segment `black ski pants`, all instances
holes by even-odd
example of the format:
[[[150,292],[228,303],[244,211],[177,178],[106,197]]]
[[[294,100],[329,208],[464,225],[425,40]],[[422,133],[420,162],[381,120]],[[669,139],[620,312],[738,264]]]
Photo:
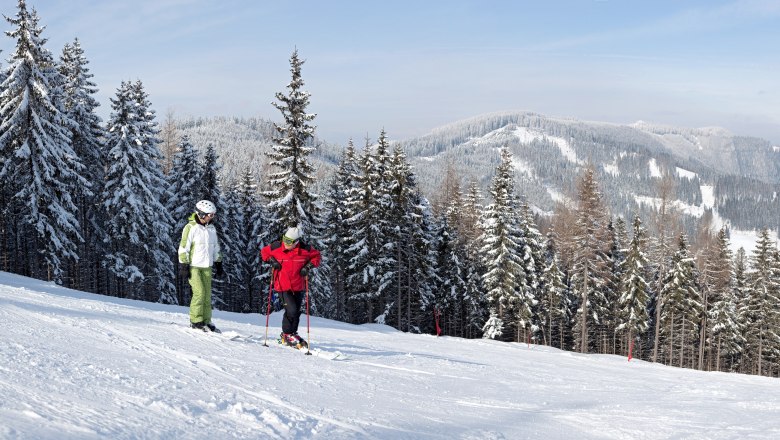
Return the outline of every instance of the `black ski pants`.
[[[301,307],[304,297],[304,291],[283,291],[282,296],[283,305],[285,312],[282,321],[282,332],[288,334],[297,333],[298,329],[301,312]]]

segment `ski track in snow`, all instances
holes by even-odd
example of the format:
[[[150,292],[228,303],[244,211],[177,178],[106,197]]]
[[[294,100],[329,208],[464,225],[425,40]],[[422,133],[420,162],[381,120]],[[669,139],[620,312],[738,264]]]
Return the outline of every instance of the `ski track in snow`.
[[[215,313],[214,321],[224,332],[218,335],[187,329],[187,308],[138,302],[72,291],[36,280],[0,273],[0,321],[5,324],[0,343],[0,439],[222,439],[226,438],[421,439],[575,439],[676,438],[747,439],[780,438],[780,383],[777,379],[679,369],[609,355],[587,355],[534,345],[405,334],[377,325],[356,326],[312,318],[311,350],[319,355],[311,356],[276,343],[281,315],[273,314],[265,348],[265,319],[257,314]]]

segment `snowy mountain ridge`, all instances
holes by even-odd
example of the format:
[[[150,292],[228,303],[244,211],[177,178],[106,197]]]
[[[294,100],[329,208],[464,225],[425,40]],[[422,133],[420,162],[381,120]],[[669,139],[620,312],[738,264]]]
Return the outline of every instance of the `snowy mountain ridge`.
[[[215,323],[223,329],[222,336],[187,329],[187,308],[107,297],[70,290],[45,282],[0,272],[0,318],[5,325],[0,345],[0,391],[0,437],[12,439],[256,438],[497,439],[605,439],[648,438],[766,439],[780,437],[780,381],[771,378],[689,370],[607,355],[585,355],[542,346],[401,333],[382,325],[351,325],[318,318],[311,319],[311,347],[345,355],[342,361],[313,356],[275,345],[273,338],[279,330],[280,314],[272,314],[270,326],[271,347],[264,347],[265,319],[261,315],[215,312]]]
[[[636,212],[648,219],[650,206],[636,201],[656,197],[659,182],[665,174],[673,178],[678,204],[712,209],[734,231],[754,231],[764,227],[777,231],[780,227],[780,219],[770,213],[780,210],[780,152],[766,140],[736,136],[721,127],[691,128],[665,126],[643,122],[626,125],[546,116],[529,112],[498,112],[471,118],[434,129],[427,135],[401,142],[416,173],[423,192],[430,198],[439,190],[446,163],[451,162],[463,178],[463,188],[471,178],[487,189],[498,162],[498,149],[507,146],[512,153],[518,169],[518,188],[537,212],[551,213],[557,201],[575,194],[576,178],[589,163],[596,169],[596,176],[611,212],[628,218]],[[263,173],[267,171],[265,152],[272,146],[273,123],[260,119],[214,118],[180,121],[178,131],[189,136],[194,146],[203,149],[210,143],[215,146],[224,164],[222,172],[227,179],[236,179],[247,165]],[[313,161],[319,169],[315,192],[324,193],[327,181],[345,146],[317,140]],[[713,203],[705,207],[702,203],[701,187],[713,187]],[[698,217],[682,211],[686,228],[691,234]]]
[[[719,127],[693,128],[672,127],[639,122],[628,125],[580,121],[570,118],[553,118],[533,113],[506,112],[485,115],[469,119],[434,130],[428,135],[403,142],[416,169],[426,171],[419,179],[426,192],[434,192],[442,176],[431,170],[430,163],[451,163],[463,177],[475,179],[486,189],[498,161],[498,149],[508,147],[516,164],[519,191],[541,212],[551,212],[557,200],[571,197],[575,192],[576,179],[589,164],[595,168],[597,180],[612,214],[629,218],[636,212],[646,219],[651,205],[637,201],[656,198],[660,181],[667,175],[674,181],[676,204],[698,208],[681,210],[688,231],[692,232],[695,223],[706,210],[715,212],[722,224],[739,231],[752,231],[765,227],[776,231],[779,225],[776,216],[770,215],[779,204],[777,196],[780,185],[780,156],[767,140],[737,136]],[[711,188],[711,203],[704,204],[702,188]]]

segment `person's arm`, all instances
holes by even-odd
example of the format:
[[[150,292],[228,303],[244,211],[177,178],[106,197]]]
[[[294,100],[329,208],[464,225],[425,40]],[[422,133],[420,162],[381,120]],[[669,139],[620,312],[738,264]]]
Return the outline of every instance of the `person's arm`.
[[[191,261],[191,257],[190,252],[192,246],[191,229],[191,224],[189,223],[183,228],[182,236],[179,247],[178,252],[179,263],[185,264],[189,265]]]

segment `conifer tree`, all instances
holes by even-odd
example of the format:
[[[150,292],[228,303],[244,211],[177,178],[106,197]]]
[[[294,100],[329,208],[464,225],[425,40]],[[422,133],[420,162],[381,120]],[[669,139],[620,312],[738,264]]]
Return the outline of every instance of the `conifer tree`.
[[[221,165],[213,144],[209,143],[204,154],[202,163],[200,167],[202,174],[198,179],[201,187],[202,193],[199,195],[198,200],[208,200],[215,204],[219,213],[215,218],[213,223],[218,233],[220,240],[231,220],[224,211],[224,202],[220,185],[219,176]],[[226,280],[218,277],[214,277],[212,283],[212,301],[215,306],[222,308],[219,304],[227,305],[224,295]]]
[[[619,318],[620,322],[616,329],[626,335],[627,346],[630,347],[638,336],[642,335],[648,328],[648,314],[647,307],[649,299],[649,287],[646,277],[648,266],[648,261],[644,251],[646,244],[645,232],[641,225],[641,219],[636,214],[633,221],[633,234],[625,260],[622,264],[622,268],[619,280],[620,284],[619,289],[620,294],[619,301]]]
[[[748,304],[748,317],[745,337],[747,354],[752,362],[752,374],[763,375],[772,371],[772,367],[778,361],[778,346],[780,339],[778,328],[780,304],[780,285],[778,281],[778,270],[774,257],[777,251],[766,228],[759,232],[759,237],[751,259],[753,270],[749,273],[750,293]]]
[[[348,221],[352,225],[356,240],[346,251],[351,255],[348,282],[353,289],[350,300],[358,303],[351,306],[357,313],[358,322],[372,322],[385,311],[380,302],[380,288],[383,272],[380,261],[386,254],[384,247],[386,241],[384,225],[386,221],[389,206],[388,193],[382,188],[386,182],[383,177],[387,161],[386,155],[374,154],[371,145],[367,142],[359,161],[361,172],[357,177],[357,184],[349,198],[349,209],[355,214]]]
[[[545,268],[542,244],[542,237],[536,226],[531,209],[527,202],[523,202],[518,220],[518,228],[521,235],[523,268],[525,273],[524,282],[525,286],[519,293],[521,306],[519,310],[525,310],[524,315],[520,315],[521,320],[528,323],[521,326],[527,340],[538,338],[536,334],[541,329],[540,320],[537,310],[538,304],[538,292],[543,290],[542,279]]]
[[[197,152],[192,145],[188,136],[184,135],[181,139],[178,150],[173,156],[171,169],[167,177],[168,187],[165,196],[165,205],[167,213],[173,218],[171,241],[177,246],[181,239],[181,228],[189,221],[189,217],[194,211],[195,205],[200,199],[203,189],[201,177],[203,173]],[[177,294],[177,300],[179,304],[187,304],[186,293],[189,289],[187,280],[178,275],[177,270],[175,283]],[[174,265],[178,265],[178,254],[172,254],[171,257]]]
[[[482,277],[490,309],[490,316],[483,329],[484,337],[494,339],[503,336],[507,324],[517,324],[518,328],[525,328],[530,322],[531,311],[528,307],[528,303],[522,300],[527,291],[525,267],[526,263],[523,259],[523,238],[518,227],[518,205],[514,193],[514,177],[511,153],[505,147],[501,151],[501,161],[497,168],[490,190],[493,202],[485,208],[481,222],[483,232],[481,253],[486,271]]]
[[[464,296],[464,301],[466,305],[466,337],[471,338],[482,336],[482,329],[488,316],[487,302],[482,285],[482,279],[481,274],[484,272],[480,258],[480,218],[482,210],[480,189],[476,181],[472,180],[466,193],[462,195],[460,207],[460,220],[459,237],[462,241],[465,254],[465,263],[467,272],[465,276],[466,282],[466,292]]]
[[[355,241],[349,221],[354,215],[352,209],[355,205],[347,201],[356,188],[356,176],[359,171],[353,143],[351,138],[343,154],[338,167],[331,181],[325,201],[324,224],[328,225],[328,233],[325,243],[331,262],[330,283],[332,287],[333,298],[330,316],[334,319],[342,321],[351,321],[346,302],[351,290],[347,282],[349,274],[349,262],[350,256],[348,249]]]
[[[570,307],[569,300],[566,294],[565,274],[560,270],[556,249],[554,231],[549,231],[545,243],[544,257],[545,267],[542,277],[542,290],[539,298],[545,346],[554,346],[554,340],[558,342],[558,348],[564,349],[564,342],[565,323],[570,317],[568,312]],[[558,337],[554,339],[554,330]]]
[[[304,82],[301,76],[301,68],[305,61],[298,57],[297,48],[290,58],[292,80],[287,86],[287,94],[280,92],[276,94],[277,102],[272,103],[282,114],[284,120],[283,124],[274,124],[278,136],[274,138],[272,151],[266,155],[271,159],[270,165],[280,170],[268,176],[268,190],[264,195],[269,201],[267,208],[271,216],[269,227],[271,236],[281,236],[288,227],[301,225],[310,240],[313,225],[319,221],[319,210],[316,202],[317,196],[309,191],[309,187],[314,180],[314,169],[307,158],[315,149],[307,145],[313,140],[316,126],[310,124],[317,115],[306,113],[309,102],[310,93],[303,90]]]
[[[605,315],[602,320],[601,328],[603,353],[613,354],[618,353],[617,343],[619,319],[620,282],[626,255],[626,248],[628,244],[625,221],[619,216],[614,222],[611,218],[607,228],[607,236],[610,240],[610,245],[606,255],[607,268],[605,272],[605,280],[603,292],[606,301],[605,306]]]
[[[258,194],[256,179],[247,167],[243,173],[238,187],[240,208],[243,221],[243,229],[240,233],[243,245],[240,249],[243,256],[242,260],[245,265],[242,270],[244,288],[248,293],[248,311],[255,311],[259,309],[264,315],[267,311],[268,295],[270,294],[271,270],[260,258],[260,249],[277,238],[270,235],[268,224],[268,216],[265,210],[265,205]],[[274,304],[274,311],[278,305]]]
[[[84,165],[73,149],[71,130],[76,128],[66,113],[61,99],[64,80],[58,71],[51,53],[44,46],[46,39],[42,37],[43,28],[36,13],[28,11],[24,0],[19,0],[16,18],[5,18],[15,29],[5,33],[17,42],[5,73],[6,78],[0,86],[3,93],[0,99],[0,155],[2,162],[0,169],[0,185],[7,191],[3,215],[19,223],[13,228],[21,245],[16,250],[15,259],[26,266],[17,268],[24,274],[62,282],[67,261],[78,260],[78,245],[82,240],[77,214],[78,207],[73,197],[78,194],[90,195],[90,183],[82,176]]]
[[[578,308],[576,312],[574,334],[576,348],[583,353],[590,352],[592,342],[591,335],[601,322],[606,310],[606,299],[603,293],[605,281],[605,271],[609,270],[605,257],[609,242],[606,232],[607,221],[606,212],[598,186],[593,168],[589,167],[585,171],[578,184],[578,203],[576,226],[574,234],[574,258],[572,270],[572,284],[578,300]]]
[[[108,124],[106,144],[108,148],[106,180],[101,197],[103,210],[107,219],[108,249],[105,265],[114,278],[114,282],[109,291],[117,296],[168,303],[176,303],[175,291],[173,283],[173,266],[170,256],[176,249],[171,239],[172,219],[160,201],[165,198],[165,180],[160,167],[157,133],[154,115],[142,84],[139,80],[135,84],[123,81],[112,101],[112,111]]]
[[[182,225],[187,222],[189,217],[194,211],[195,204],[202,199],[205,192],[201,178],[204,173],[198,153],[191,143],[188,135],[183,135],[180,141],[178,150],[173,154],[172,167],[167,177],[168,185],[166,207],[176,225]],[[174,233],[174,242],[178,242],[180,238],[175,236],[179,231]]]
[[[237,184],[227,186],[219,208],[219,222],[222,229],[219,236],[223,259],[223,269],[225,273],[222,283],[222,298],[230,311],[247,313],[253,311],[250,306],[249,293],[244,283],[245,273],[249,268],[243,249],[248,237],[243,237],[242,232],[246,229],[244,214],[240,201],[240,192]]]
[[[436,234],[434,248],[436,255],[437,278],[435,281],[436,285],[434,289],[436,311],[445,335],[463,336],[463,300],[466,289],[466,281],[464,277],[466,270],[464,266],[464,256],[460,249],[456,230],[450,227],[446,215],[442,215],[439,220],[438,229]]]
[[[411,208],[410,217],[413,221],[409,225],[409,251],[405,254],[408,261],[406,268],[407,272],[404,276],[408,284],[407,289],[408,293],[403,300],[406,305],[406,316],[405,321],[410,328],[406,331],[432,332],[434,319],[432,305],[435,298],[436,262],[433,242],[435,234],[432,209],[427,199],[421,195],[418,189],[414,194],[410,204]]]
[[[71,129],[72,148],[76,155],[84,165],[81,175],[89,184],[89,189],[82,188],[73,195],[78,209],[78,220],[80,227],[80,234],[84,240],[80,243],[78,252],[81,257],[78,264],[74,270],[75,286],[80,289],[94,292],[98,291],[98,262],[94,257],[102,254],[105,235],[97,207],[99,190],[102,184],[104,169],[102,165],[104,135],[101,118],[95,113],[99,104],[94,97],[98,90],[91,79],[94,75],[89,72],[87,60],[77,38],[73,43],[65,45],[60,59],[59,70],[64,80],[62,91],[62,102],[66,113],[73,122]]]
[[[733,294],[736,305],[736,318],[739,323],[739,329],[738,340],[741,342],[740,347],[740,352],[731,358],[732,368],[737,367],[741,373],[748,373],[750,365],[750,349],[749,342],[747,338],[747,331],[752,325],[752,317],[750,311],[750,300],[752,296],[748,278],[747,261],[745,250],[741,247],[737,252],[734,259],[734,279]]]
[[[702,288],[707,294],[710,307],[706,315],[706,321],[703,327],[706,332],[707,346],[709,352],[707,357],[711,363],[714,358],[716,372],[721,370],[721,361],[724,357],[731,358],[738,354],[742,346],[740,325],[737,316],[737,304],[734,295],[734,279],[732,271],[732,258],[725,226],[718,232],[713,246],[707,249],[704,259],[702,274]],[[709,364],[707,370],[713,367]]]
[[[377,214],[371,227],[377,230],[381,245],[373,258],[378,279],[376,310],[382,310],[381,314],[374,318],[376,323],[390,324],[386,319],[396,310],[400,316],[399,307],[392,308],[393,304],[399,300],[401,284],[400,279],[403,268],[399,259],[408,229],[403,226],[409,217],[408,202],[410,191],[414,186],[405,154],[400,148],[396,150],[396,155],[391,155],[389,140],[386,131],[382,128],[374,151],[373,172],[368,175],[375,177],[374,187],[376,191],[375,196]]]
[[[672,365],[677,352],[678,367],[688,366],[693,367],[693,363],[699,336],[698,327],[703,312],[697,273],[693,259],[690,254],[686,236],[681,234],[678,240],[678,248],[671,261],[670,269],[664,276],[660,293],[662,303],[661,324],[661,342],[665,341],[665,355],[667,364]]]

